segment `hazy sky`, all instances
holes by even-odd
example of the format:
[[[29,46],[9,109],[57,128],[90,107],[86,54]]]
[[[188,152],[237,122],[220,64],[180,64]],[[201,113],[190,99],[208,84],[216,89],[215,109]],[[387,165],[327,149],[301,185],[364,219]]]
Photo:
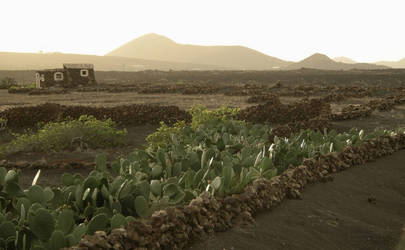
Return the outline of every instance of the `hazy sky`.
[[[27,52],[58,52],[102,55],[119,46],[141,35],[152,32],[164,35],[180,43],[207,45],[243,45],[286,60],[300,60],[316,52],[324,53],[331,57],[340,56],[347,56],[359,61],[398,60],[405,57],[405,0],[275,0],[260,1],[248,0],[244,1],[178,0],[134,0],[130,1],[112,0],[0,0],[0,51]]]

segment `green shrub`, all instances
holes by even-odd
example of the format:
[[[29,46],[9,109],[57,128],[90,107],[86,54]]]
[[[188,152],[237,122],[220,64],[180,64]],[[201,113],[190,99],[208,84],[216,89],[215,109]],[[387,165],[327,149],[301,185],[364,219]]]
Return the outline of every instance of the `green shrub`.
[[[186,127],[186,123],[184,121],[181,121],[177,122],[171,127],[167,125],[163,122],[160,122],[160,127],[153,133],[147,136],[146,140],[150,147],[155,150],[156,149],[165,145],[171,142],[171,136],[174,135],[179,135],[181,130]]]
[[[125,144],[125,138],[127,134],[126,130],[120,130],[116,128],[116,124],[110,119],[102,121],[98,120],[92,116],[82,115],[78,120],[69,120],[61,122],[51,122],[44,125],[35,133],[28,131],[23,134],[15,134],[16,138],[14,140],[0,148],[0,153],[6,154],[23,151],[59,151],[63,150],[74,149],[78,147],[83,148],[102,148],[119,146]]]
[[[167,125],[163,122],[160,123],[160,127],[153,133],[149,135],[146,139],[151,149],[155,150],[160,147],[166,146],[168,144],[172,142],[172,137],[174,136],[178,137],[181,136],[181,132],[186,128],[188,129],[195,130],[202,125],[212,125],[227,121],[232,119],[236,115],[239,110],[238,108],[231,108],[223,106],[219,109],[211,111],[202,106],[194,106],[188,111],[192,117],[191,128],[187,126],[185,122],[183,121],[178,122],[171,127]]]
[[[3,78],[0,82],[0,89],[7,89],[13,86],[17,85],[17,81],[13,78],[9,77],[7,77]]]
[[[206,123],[222,121],[229,120],[235,117],[235,115],[239,112],[239,108],[232,108],[224,106],[223,106],[219,109],[211,111],[206,108],[202,106],[194,106],[190,108],[188,112],[191,114],[192,118],[191,127],[195,129],[196,128],[200,125]]]

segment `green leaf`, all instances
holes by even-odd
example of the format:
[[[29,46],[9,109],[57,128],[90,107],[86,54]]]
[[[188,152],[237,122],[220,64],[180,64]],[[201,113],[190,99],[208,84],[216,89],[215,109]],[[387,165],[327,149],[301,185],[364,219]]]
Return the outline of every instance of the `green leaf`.
[[[15,237],[16,235],[16,228],[14,224],[10,221],[5,221],[0,224],[0,239],[2,239],[6,240],[10,237]]]
[[[175,163],[172,168],[172,174],[173,176],[177,176],[180,175],[180,174],[182,170],[182,168],[181,163]]]
[[[179,189],[178,185],[174,183],[170,183],[170,184],[165,185],[163,188],[164,195],[170,198],[174,197],[179,191]]]
[[[88,226],[86,224],[82,223],[80,224],[76,227],[74,229],[72,233],[73,237],[74,235],[75,240],[75,244],[77,244],[80,240],[82,237],[87,231]]]
[[[5,221],[6,221],[6,216],[0,212],[0,224]]]
[[[67,243],[63,232],[58,230],[53,232],[49,240],[48,247],[51,250],[58,250],[63,248],[67,246]]]
[[[16,171],[14,170],[9,170],[6,175],[4,181],[6,182],[4,183],[13,182],[18,182],[18,175]]]
[[[120,163],[118,161],[114,161],[111,165],[111,169],[115,175],[119,175],[121,167]]]
[[[39,208],[35,213],[35,215],[31,215],[29,218],[28,223],[31,230],[39,239],[43,241],[47,241],[51,236],[52,232],[54,231],[55,225],[55,221],[54,219],[48,210],[43,208]]]
[[[206,164],[207,158],[207,150],[203,150],[201,158],[201,169],[204,169]]]
[[[50,187],[45,187],[43,190],[44,198],[45,202],[47,202],[51,201],[54,197],[54,193]]]
[[[109,208],[102,206],[104,207],[98,207],[94,213],[94,215],[102,214],[106,214],[108,218],[111,218],[113,216],[112,212]]]
[[[93,192],[91,198],[92,196],[92,200],[93,204],[95,204],[97,207],[97,201],[98,195],[99,191],[98,193],[98,188],[95,188]]]
[[[139,195],[141,196],[137,196],[135,200],[135,206],[136,212],[140,217],[144,217],[148,216],[148,203],[144,197],[145,196]]]
[[[146,198],[144,199],[149,199],[150,190],[150,186],[149,182],[145,181],[142,181],[136,185],[136,187],[140,194],[144,196]]]
[[[44,191],[41,186],[35,185],[29,188],[27,195],[30,200],[32,203],[36,203],[37,202],[43,204],[45,200],[45,196]]]
[[[111,229],[113,229],[118,228],[122,226],[126,226],[128,223],[125,217],[121,214],[115,214],[111,219]]]
[[[56,228],[61,230],[64,234],[68,234],[72,229],[75,223],[73,210],[69,209],[63,209],[61,213],[59,215],[57,220],[57,224]]]
[[[91,190],[92,189],[88,188],[84,191],[82,199],[84,202],[87,198]]]
[[[227,164],[223,166],[222,177],[223,175],[223,183],[225,190],[229,190],[229,188],[230,188],[233,175],[233,169],[231,164]]]
[[[103,172],[107,172],[107,158],[105,154],[98,154],[95,158],[95,162],[96,164],[95,169],[98,171]]]
[[[83,215],[87,218],[91,218],[93,215],[95,211],[96,210],[94,206],[90,205],[88,206],[84,209]]]
[[[91,188],[89,189],[93,189],[97,187],[98,187],[99,183],[99,182],[95,176],[88,176],[85,180],[83,185],[84,187],[84,189]]]
[[[204,174],[204,170],[200,169],[201,170],[198,170],[194,176],[193,181],[193,185],[194,187],[199,186],[200,183],[202,179]]]
[[[175,204],[179,204],[184,200],[185,196],[185,192],[184,192],[180,190],[178,190],[178,191],[175,195],[175,196],[170,199],[170,203],[174,205]]]
[[[5,177],[7,173],[7,172],[6,168],[2,167],[0,167],[0,187],[4,185],[5,181]]]
[[[217,177],[215,177],[213,181],[212,180],[211,185],[214,190],[218,190],[220,187],[221,183],[221,179],[218,175]]]
[[[184,183],[185,189],[190,189],[194,187],[194,180],[195,172],[192,170],[188,170],[184,175]]]
[[[162,166],[158,165],[156,165],[152,167],[151,172],[151,176],[154,180],[155,179],[159,178],[162,174],[163,173]]]
[[[116,197],[119,200],[124,198],[129,195],[130,191],[130,188],[126,188],[127,184],[128,184],[128,180],[126,180],[122,182],[117,192]]]
[[[68,234],[70,235],[66,235],[65,239],[66,241],[67,247],[71,247],[77,244],[78,242],[73,234]]]
[[[136,218],[132,216],[128,216],[127,215],[126,220],[128,224],[131,222],[135,221],[136,219]]]
[[[270,159],[266,157],[265,157],[259,165],[259,169],[260,168],[262,172],[267,171],[269,169],[273,166],[271,159]]]
[[[61,178],[61,181],[64,186],[69,186],[74,184],[75,177],[72,174],[68,173],[64,173]]]
[[[14,182],[10,181],[6,183],[5,190],[7,194],[11,197],[19,197],[24,196],[24,193],[20,187],[16,182]]]
[[[86,233],[90,235],[92,235],[97,231],[105,231],[107,227],[109,221],[107,215],[103,213],[102,213],[93,217],[88,224],[87,230]]]
[[[151,182],[150,189],[153,195],[160,197],[162,192],[162,189],[161,184],[159,180],[152,180]]]

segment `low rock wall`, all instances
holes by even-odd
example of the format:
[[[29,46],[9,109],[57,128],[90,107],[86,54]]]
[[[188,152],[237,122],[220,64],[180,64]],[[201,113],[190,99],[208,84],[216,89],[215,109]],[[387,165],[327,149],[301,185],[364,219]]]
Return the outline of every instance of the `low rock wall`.
[[[93,235],[85,235],[78,245],[69,249],[182,249],[191,242],[214,232],[226,230],[239,223],[252,220],[252,216],[261,211],[271,209],[277,206],[286,198],[299,198],[302,190],[306,185],[322,181],[327,181],[333,178],[330,174],[356,166],[392,153],[397,150],[405,148],[405,134],[394,135],[382,137],[365,142],[358,146],[347,147],[340,153],[332,153],[313,159],[305,159],[300,166],[290,168],[280,175],[269,180],[259,179],[247,187],[243,193],[223,198],[219,197],[213,197],[206,193],[191,201],[188,205],[168,208],[156,212],[149,218],[132,222],[126,227],[112,230],[108,235],[104,232],[97,232]]]

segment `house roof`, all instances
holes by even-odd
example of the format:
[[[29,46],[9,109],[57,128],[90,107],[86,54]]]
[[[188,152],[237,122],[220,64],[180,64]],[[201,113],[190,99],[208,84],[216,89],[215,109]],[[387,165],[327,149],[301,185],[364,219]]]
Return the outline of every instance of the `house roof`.
[[[65,68],[76,69],[93,69],[93,64],[63,64],[64,69]]]
[[[57,68],[55,69],[49,69],[37,70],[36,72],[40,73],[45,72],[62,72],[65,70],[61,68]]]

